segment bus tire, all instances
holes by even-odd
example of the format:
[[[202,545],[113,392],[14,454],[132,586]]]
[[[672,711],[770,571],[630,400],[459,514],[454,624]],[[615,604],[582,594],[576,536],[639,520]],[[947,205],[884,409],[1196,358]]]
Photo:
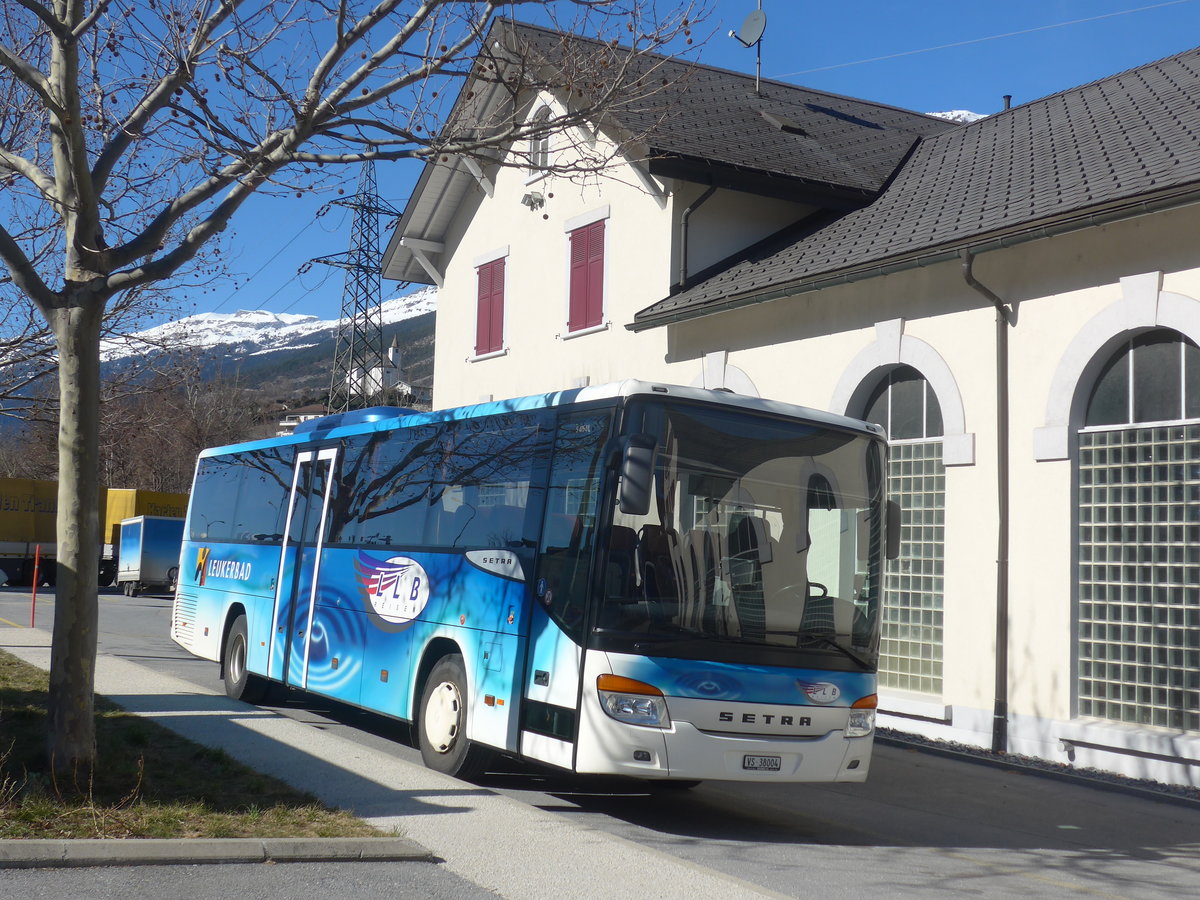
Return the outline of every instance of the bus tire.
[[[248,637],[247,620],[245,615],[238,615],[227,634],[222,659],[222,673],[227,696],[235,700],[241,700],[248,703],[256,703],[264,698],[268,684],[265,679],[251,673],[247,670],[248,646]]]
[[[490,755],[487,750],[471,743],[466,734],[468,701],[467,682],[463,660],[457,653],[443,657],[435,664],[426,681],[422,692],[417,729],[418,744],[424,764],[429,768],[459,778],[468,779],[482,774]]]

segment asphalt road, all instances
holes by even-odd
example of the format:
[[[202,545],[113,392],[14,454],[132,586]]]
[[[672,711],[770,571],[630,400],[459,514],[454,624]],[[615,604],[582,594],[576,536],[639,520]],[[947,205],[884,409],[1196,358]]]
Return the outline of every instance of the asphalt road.
[[[878,744],[870,780],[864,785],[769,785],[706,783],[690,791],[653,791],[620,780],[574,778],[508,764],[487,775],[482,784],[574,823],[601,830],[787,896],[860,897],[871,891],[887,895],[1173,897],[1196,895],[1200,881],[1200,806],[1179,805],[1004,767],[952,759],[901,747]],[[215,664],[190,657],[167,634],[170,604],[168,597],[129,598],[115,593],[101,595],[100,650],[214,690],[221,690]],[[402,760],[420,762],[408,741],[407,727],[315,698],[285,695],[270,698],[269,706],[312,727],[331,730]],[[29,594],[0,589],[0,621],[21,626],[29,624]],[[38,627],[50,628],[52,601],[43,595],[37,609]],[[447,882],[436,896],[471,896],[469,885]],[[201,879],[187,896],[207,896]],[[652,871],[647,873],[647,897],[655,896]]]

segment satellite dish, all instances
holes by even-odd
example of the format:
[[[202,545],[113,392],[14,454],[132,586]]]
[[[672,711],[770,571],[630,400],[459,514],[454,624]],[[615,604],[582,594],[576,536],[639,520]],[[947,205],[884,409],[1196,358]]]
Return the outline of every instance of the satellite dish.
[[[766,25],[766,13],[761,9],[755,9],[748,14],[735,38],[747,48],[752,47],[760,41],[764,33]]]

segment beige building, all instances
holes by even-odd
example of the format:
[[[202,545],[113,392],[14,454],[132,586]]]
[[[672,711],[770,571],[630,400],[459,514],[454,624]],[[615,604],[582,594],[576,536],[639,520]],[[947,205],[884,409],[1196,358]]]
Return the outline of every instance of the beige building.
[[[668,116],[637,144],[621,143],[640,121],[609,122],[586,137],[617,156],[606,177],[578,181],[537,170],[453,158],[428,165],[384,258],[385,277],[438,285],[434,408],[632,377],[724,388],[872,419],[888,428],[892,446],[890,489],[905,511],[902,557],[889,568],[880,678],[883,727],[1175,783],[1200,784],[1200,250],[1200,51],[1192,51],[960,126],[890,107],[789,86],[699,66],[674,90]],[[580,147],[577,135],[519,151],[554,164]],[[501,22],[514,46],[537,50],[547,33]],[[557,92],[526,97],[521,115],[562,108]]]

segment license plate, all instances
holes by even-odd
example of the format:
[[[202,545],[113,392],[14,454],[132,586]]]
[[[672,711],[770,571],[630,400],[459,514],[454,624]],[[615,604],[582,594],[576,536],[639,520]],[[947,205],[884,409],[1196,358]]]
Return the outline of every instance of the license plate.
[[[743,770],[770,771],[781,771],[781,756],[768,756],[744,755],[743,760]]]

